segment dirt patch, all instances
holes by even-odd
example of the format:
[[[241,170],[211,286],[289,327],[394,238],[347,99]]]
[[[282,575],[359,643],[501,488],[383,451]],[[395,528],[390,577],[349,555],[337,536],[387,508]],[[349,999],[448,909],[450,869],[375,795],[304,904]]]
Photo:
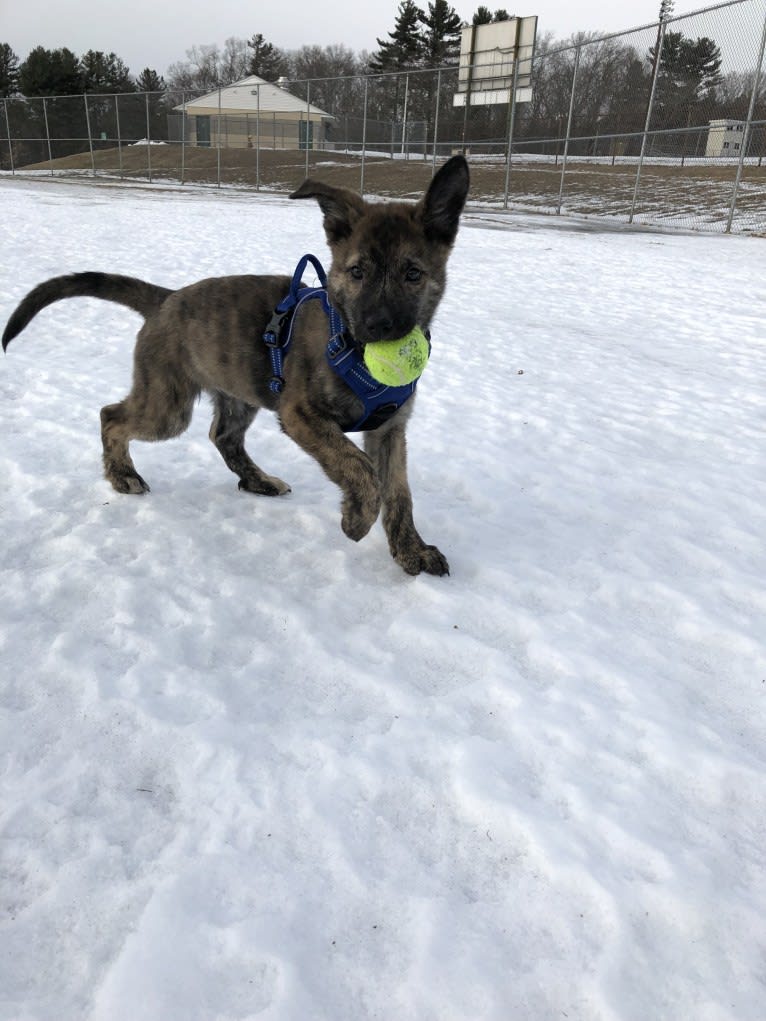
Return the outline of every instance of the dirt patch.
[[[407,198],[419,197],[430,179],[433,165],[431,156],[396,159],[368,154],[363,163],[360,154],[309,151],[284,150],[214,149],[166,144],[103,149],[27,166],[20,170],[92,174],[135,180],[169,180],[192,184],[250,188],[281,192],[293,191],[308,174],[357,191],[363,186],[365,194]],[[571,215],[604,216],[627,220],[632,206],[637,169],[635,164],[569,160],[562,190],[561,163],[543,162],[519,156],[514,157],[509,178],[509,206],[549,212],[557,210],[561,191],[561,211]],[[635,218],[692,228],[724,229],[737,175],[735,165],[691,163],[666,165],[648,162],[643,165]],[[735,229],[756,233],[766,232],[766,167],[745,166],[738,198]],[[474,160],[471,164],[471,202],[498,206],[503,205],[507,170],[503,161]]]

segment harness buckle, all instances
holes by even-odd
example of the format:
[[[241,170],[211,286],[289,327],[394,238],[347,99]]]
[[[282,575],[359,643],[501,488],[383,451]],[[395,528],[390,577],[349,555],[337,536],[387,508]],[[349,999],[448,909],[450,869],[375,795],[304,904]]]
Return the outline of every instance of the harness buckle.
[[[282,312],[275,308],[268,325],[263,335],[263,339],[267,346],[274,348],[282,346],[283,341],[283,336],[285,328],[292,317],[293,309]]]

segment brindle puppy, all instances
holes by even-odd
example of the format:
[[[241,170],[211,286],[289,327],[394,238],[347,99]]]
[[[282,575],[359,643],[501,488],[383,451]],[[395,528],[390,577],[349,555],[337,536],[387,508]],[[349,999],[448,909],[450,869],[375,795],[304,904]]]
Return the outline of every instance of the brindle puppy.
[[[215,414],[209,435],[230,469],[240,477],[239,487],[255,494],[278,495],[290,491],[286,482],[265,473],[247,456],[243,435],[261,407],[277,413],[283,430],[316,460],[342,492],[342,529],[355,542],[367,534],[383,508],[383,522],[393,557],[407,573],[447,574],[449,565],[439,549],[424,542],[414,526],[406,465],[405,429],[415,398],[408,400],[386,423],[364,435],[364,452],[343,433],[364,412],[361,402],[327,363],[328,321],[317,301],[306,303],[298,313],[291,348],[284,361],[284,391],[276,395],[268,388],[271,371],[268,349],[261,339],[275,307],[289,290],[290,277],[249,275],[207,279],[174,291],[132,278],[102,273],[78,273],[45,281],[26,296],[11,317],[2,338],[3,349],[46,306],[65,297],[88,296],[120,303],[142,314],[146,320],[136,339],[133,388],[125,400],[101,409],[104,474],[118,492],[140,494],[150,489],[134,467],[129,451],[130,440],[154,441],[177,436],[188,426],[195,400],[203,390],[212,396]],[[329,295],[357,345],[405,336],[417,325],[427,330],[444,290],[446,264],[469,188],[467,161],[456,155],[439,170],[419,204],[365,202],[357,194],[308,179],[290,198],[318,200],[333,261],[328,276]]]

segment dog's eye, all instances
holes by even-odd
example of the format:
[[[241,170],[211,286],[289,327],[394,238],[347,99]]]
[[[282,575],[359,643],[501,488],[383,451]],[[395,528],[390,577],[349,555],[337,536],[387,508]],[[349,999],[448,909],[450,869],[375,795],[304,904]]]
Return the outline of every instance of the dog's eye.
[[[348,270],[349,275],[355,280],[361,280],[364,274],[361,266],[357,265],[352,265]]]
[[[423,274],[420,269],[414,266],[410,266],[405,273],[405,277],[407,281],[412,282],[417,282],[421,279]]]

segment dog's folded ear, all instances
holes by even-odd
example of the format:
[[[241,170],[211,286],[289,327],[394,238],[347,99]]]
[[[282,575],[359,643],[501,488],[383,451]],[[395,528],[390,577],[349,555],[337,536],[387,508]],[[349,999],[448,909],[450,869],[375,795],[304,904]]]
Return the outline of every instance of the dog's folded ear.
[[[315,198],[324,214],[324,227],[329,243],[337,242],[349,236],[355,224],[365,211],[365,203],[359,195],[349,190],[335,187],[313,179],[307,179],[295,192],[290,195],[291,199]]]
[[[444,244],[452,245],[457,234],[459,219],[467,197],[470,181],[467,160],[458,154],[447,161],[433,178],[425,195],[418,205],[427,239]]]

